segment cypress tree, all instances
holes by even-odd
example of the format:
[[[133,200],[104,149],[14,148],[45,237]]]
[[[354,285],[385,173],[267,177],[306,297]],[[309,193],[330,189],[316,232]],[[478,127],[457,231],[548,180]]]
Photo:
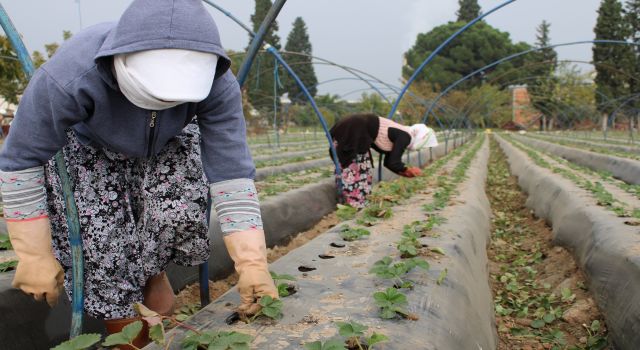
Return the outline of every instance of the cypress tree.
[[[479,4],[477,0],[459,0],[459,9],[457,13],[458,18],[457,19],[458,22],[469,22],[481,15],[481,9]]]
[[[316,85],[318,82],[312,63],[312,46],[310,42],[306,25],[304,21],[301,17],[297,17],[293,23],[293,27],[287,38],[285,47],[285,51],[295,53],[303,54],[304,55],[292,54],[285,54],[288,64],[294,69],[296,73],[308,89],[311,95],[315,97],[317,90]],[[304,103],[307,99],[301,92],[301,90],[293,79],[288,75],[283,79],[285,90],[293,103]]]
[[[625,8],[625,19],[629,26],[629,39],[633,42],[640,43],[640,0],[627,0]],[[640,46],[634,45],[632,47],[633,53],[631,60],[632,75],[629,79],[629,89],[632,94],[640,92]],[[637,110],[640,110],[640,100],[636,100],[628,106],[633,107]],[[639,116],[640,113],[636,112],[635,114],[636,120],[635,127],[637,128],[640,117]],[[630,116],[630,132],[634,127],[632,116]]]
[[[267,109],[272,108],[273,104],[274,90],[274,74],[273,74],[275,63],[274,59],[269,53],[259,53],[256,57],[244,86],[248,90],[249,102],[257,109]],[[255,11],[251,18],[254,33],[258,32],[259,28],[272,5],[271,0],[255,0]],[[278,28],[277,21],[273,21],[264,37],[264,43],[268,43],[280,51],[280,39],[277,34]],[[282,95],[282,90],[278,90],[278,96]],[[251,35],[248,43],[252,41]]]
[[[537,28],[535,48],[545,48],[531,54],[531,60],[534,67],[529,71],[537,78],[529,84],[529,90],[534,107],[545,116],[553,117],[554,112],[554,94],[556,83],[556,79],[554,75],[557,67],[557,53],[554,48],[547,47],[552,45],[550,35],[550,24],[544,20]],[[543,118],[542,128],[546,129],[547,125],[546,118]]]
[[[617,44],[605,44],[601,43],[593,45],[593,60],[596,64],[596,76],[595,80],[597,92],[595,96],[598,111],[602,114],[602,130],[607,131],[607,120],[609,116],[616,108],[617,103],[612,103],[612,100],[619,98],[628,94],[627,74],[632,73],[630,66],[632,59],[632,52],[629,46]],[[602,0],[598,13],[599,14],[594,31],[597,40],[626,40],[629,32],[628,27],[623,17],[622,4],[617,0]],[[618,69],[612,69],[608,67],[618,67]]]

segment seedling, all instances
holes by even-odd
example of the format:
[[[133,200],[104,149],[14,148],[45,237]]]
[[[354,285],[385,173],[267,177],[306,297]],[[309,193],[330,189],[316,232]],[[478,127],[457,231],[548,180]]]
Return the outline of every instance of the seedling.
[[[347,350],[345,343],[342,339],[332,339],[322,343],[321,341],[317,341],[310,343],[306,343],[304,346],[306,350]]]
[[[201,347],[213,350],[249,350],[252,337],[249,335],[233,331],[232,332],[216,331],[208,331],[197,333],[189,330],[186,335],[181,344],[181,348],[184,350],[196,350]]]
[[[12,246],[8,235],[4,234],[0,234],[0,250],[8,250],[12,249]]]
[[[262,306],[261,310],[256,313],[249,321],[251,322],[255,320],[259,316],[263,315],[272,319],[277,320],[283,316],[282,312],[283,302],[277,299],[273,299],[271,296],[265,295],[260,298],[258,304]]]
[[[400,288],[413,288],[413,282],[407,280],[403,280],[403,276],[416,267],[419,267],[427,271],[430,267],[427,261],[418,258],[408,259],[391,265],[392,261],[392,258],[387,256],[376,262],[370,272],[375,274],[379,277],[385,279],[392,279],[396,280],[397,286]]]
[[[12,261],[5,261],[7,262],[0,263],[0,272],[4,272],[13,270],[17,267],[18,261],[14,260],[10,260]]]
[[[360,337],[364,335],[364,331],[368,330],[368,326],[363,325],[353,321],[351,322],[336,322],[337,327],[338,325],[340,335],[347,338],[347,344],[351,345],[352,344],[358,347],[359,350],[364,350],[360,342]]]
[[[422,244],[414,237],[404,237],[397,243],[397,248],[400,253],[402,258],[408,258],[415,257],[419,254],[419,250],[422,248]]]
[[[374,332],[372,335],[367,337],[364,332],[368,329],[368,326],[363,325],[353,321],[351,322],[336,322],[339,329],[339,334],[342,336],[347,338],[346,342],[349,348],[357,347],[357,349],[361,350],[365,349],[363,344],[360,340],[361,336],[365,338],[366,349],[372,350],[374,345],[389,340],[385,335]]]
[[[606,338],[599,335],[600,330],[601,330],[600,326],[600,322],[598,320],[594,320],[589,327],[585,324],[581,325],[588,331],[588,336],[586,346],[586,350],[600,350],[605,348],[608,346],[608,342]]]
[[[338,217],[341,221],[344,221],[352,219],[357,213],[358,209],[353,207],[349,205],[338,204],[336,213]]]
[[[358,240],[365,236],[369,236],[371,232],[367,230],[362,228],[352,228],[347,225],[346,225],[344,226],[343,226],[340,232],[341,237],[346,241],[353,241]]]
[[[378,292],[374,293],[375,304],[380,307],[380,317],[384,319],[392,319],[398,316],[413,320],[418,320],[417,316],[411,314],[404,308],[408,303],[406,296],[394,288],[388,288],[383,292]]]
[[[569,288],[563,288],[561,291],[561,300],[564,302],[572,303],[575,300],[576,296],[577,295],[573,294]]]
[[[279,297],[286,297],[292,294],[292,291],[295,291],[295,287],[285,282],[279,284],[279,281],[294,281],[296,280],[294,276],[286,274],[281,275],[274,272],[270,271],[271,276],[275,283],[278,290]]]

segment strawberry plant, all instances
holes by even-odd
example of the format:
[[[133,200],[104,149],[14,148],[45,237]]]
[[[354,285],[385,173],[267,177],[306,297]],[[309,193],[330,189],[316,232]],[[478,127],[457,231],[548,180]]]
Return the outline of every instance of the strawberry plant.
[[[388,256],[376,262],[370,272],[375,274],[379,277],[385,279],[394,279],[397,283],[396,285],[400,288],[412,288],[414,283],[408,280],[403,280],[403,276],[416,267],[419,267],[427,271],[430,267],[427,261],[418,258],[408,259],[402,261],[391,265],[392,261],[391,257]]]
[[[295,277],[291,275],[285,274],[280,275],[272,271],[270,271],[271,276],[275,283],[278,290],[279,297],[286,297],[290,295],[292,290],[293,286],[288,283],[284,282],[280,283],[279,281],[296,281]]]
[[[4,234],[0,234],[0,250],[8,250],[12,249],[12,246],[8,235]]]
[[[336,213],[339,219],[343,221],[349,220],[353,218],[357,213],[358,209],[353,207],[349,205],[337,204],[337,209]]]
[[[304,347],[307,350],[347,350],[345,343],[342,339],[332,339],[325,342],[317,341],[305,344]]]
[[[408,303],[406,296],[394,288],[388,288],[383,292],[376,292],[373,294],[376,305],[380,307],[380,317],[384,319],[392,319],[400,316],[408,319],[417,320],[416,316],[409,313],[405,308]]]
[[[336,322],[339,329],[339,334],[347,339],[348,348],[357,348],[359,350],[365,350],[361,341],[361,337],[364,337],[365,341],[366,349],[372,350],[374,345],[389,340],[385,335],[374,332],[372,335],[367,337],[364,332],[368,329],[368,326],[363,325],[353,321],[351,322]]]
[[[282,309],[283,305],[282,301],[278,299],[273,299],[271,296],[265,295],[260,298],[258,303],[262,308],[249,320],[252,322],[258,317],[263,315],[269,318],[276,320],[282,317]]]
[[[341,228],[340,235],[345,241],[354,241],[370,235],[370,231],[367,230],[362,228],[352,228],[347,225],[346,225]]]
[[[17,266],[18,261],[14,260],[10,260],[12,261],[8,261],[0,263],[0,272],[4,272],[14,270]]]

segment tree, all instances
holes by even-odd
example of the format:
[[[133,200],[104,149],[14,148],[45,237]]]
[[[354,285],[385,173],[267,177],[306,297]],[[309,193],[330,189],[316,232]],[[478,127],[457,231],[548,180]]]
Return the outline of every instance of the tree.
[[[607,122],[608,116],[617,108],[610,101],[628,94],[628,84],[623,71],[633,73],[630,66],[632,62],[632,53],[630,47],[626,45],[600,43],[593,46],[593,61],[600,64],[596,65],[596,76],[595,81],[597,88],[596,101],[598,110],[602,115],[602,128],[605,133],[608,127]],[[626,40],[629,30],[627,25],[622,16],[622,4],[617,0],[602,0],[598,13],[599,15],[594,30],[596,39],[605,40]],[[618,67],[619,69],[613,70],[608,67]]]
[[[0,36],[0,95],[8,102],[16,105],[19,101],[19,97],[22,93],[28,82],[24,74],[22,67],[12,46],[8,38],[4,36]],[[56,42],[44,45],[47,53],[47,58],[40,52],[36,50],[32,54],[32,60],[36,69],[41,66],[47,59],[51,58],[59,46]],[[67,40],[72,36],[71,32],[65,30],[63,33],[63,40]]]
[[[459,9],[457,13],[458,18],[457,19],[458,22],[462,22],[466,23],[471,21],[481,15],[481,9],[479,5],[477,0],[459,0]]]
[[[629,39],[633,42],[637,43],[640,42],[640,0],[627,0],[625,8],[625,17],[626,21],[629,25]],[[629,89],[632,94],[640,92],[640,83],[638,79],[640,76],[640,46],[634,45],[632,48],[633,52],[631,66],[633,70],[633,78],[629,79]],[[636,129],[640,120],[639,112],[640,108],[640,100],[636,100],[628,105],[637,111],[629,117],[630,129],[629,127],[631,133],[634,128],[633,115],[635,114],[636,121],[635,125]]]
[[[502,32],[483,22],[479,22],[447,46],[415,80],[429,82],[434,90],[444,89],[452,83],[466,75],[491,63],[501,58],[529,48],[529,44],[523,43],[513,44],[508,33]],[[406,80],[422,62],[428,56],[445,40],[465,24],[461,22],[451,22],[445,25],[439,26],[427,33],[419,34],[413,47],[404,54],[406,64],[403,67],[403,76]],[[472,78],[459,88],[470,89],[481,84],[484,78],[493,71],[499,72],[508,70],[515,66],[519,66],[527,59],[523,57],[503,63]]]
[[[8,38],[4,36],[0,36],[0,95],[8,102],[14,104],[18,104],[18,97],[22,92],[26,86],[27,82],[20,63],[14,50]]]
[[[255,59],[245,84],[249,97],[249,101],[256,109],[267,109],[273,107],[274,91],[274,75],[275,59],[269,54],[259,54]],[[255,0],[255,11],[251,18],[254,32],[258,32],[259,28],[272,5],[271,0]],[[264,37],[264,43],[267,43],[279,50],[281,49],[280,40],[277,34],[278,29],[278,25],[275,20],[268,29]],[[277,97],[281,96],[282,91],[278,91]],[[249,44],[254,39],[250,36]]]
[[[554,48],[550,48],[551,43],[550,32],[550,24],[545,20],[538,26],[537,31],[535,47],[542,48],[541,50],[531,53],[531,59],[533,65],[530,71],[536,79],[528,83],[529,91],[534,108],[543,113],[542,126],[543,131],[547,129],[547,117],[554,118],[555,116],[554,108],[555,104],[555,99],[553,92],[555,91],[556,79],[554,75],[558,64],[557,53]],[[552,113],[553,115],[546,115]]]
[[[284,54],[288,63],[294,70],[298,76],[307,88],[310,94],[315,97],[317,90],[316,86],[318,82],[312,63],[312,46],[309,39],[305,22],[301,17],[297,17],[293,23],[293,27],[287,38],[285,49],[286,52],[299,53],[299,54]],[[285,90],[293,103],[302,103],[306,102],[306,97],[302,94],[302,90],[298,86],[294,79],[288,75],[283,78]]]

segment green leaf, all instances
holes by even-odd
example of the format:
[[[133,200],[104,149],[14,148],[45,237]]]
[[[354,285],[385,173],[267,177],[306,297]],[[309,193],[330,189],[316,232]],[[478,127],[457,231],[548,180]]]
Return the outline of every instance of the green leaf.
[[[431,248],[430,251],[441,255],[446,255],[445,251],[442,248],[438,247],[433,247],[435,248]]]
[[[128,339],[130,344],[135,338],[136,338],[142,329],[143,325],[143,321],[136,321],[124,327],[122,330],[123,335]]]
[[[538,320],[534,320],[531,324],[531,327],[538,329],[544,327],[546,323],[545,322],[544,320],[536,319]]]
[[[304,348],[307,350],[322,350],[322,342],[320,341],[316,341],[311,343],[306,343],[304,344]]]
[[[555,315],[550,313],[548,313],[543,316],[544,323],[545,321],[548,325],[549,324],[555,321],[556,319]]]
[[[345,343],[342,339],[330,339],[323,344],[320,340],[315,342],[305,344],[304,346],[306,350],[347,350]]]
[[[115,333],[108,336],[102,344],[102,346],[108,346],[123,345],[130,344],[130,342],[126,335],[120,332],[119,333]]]
[[[93,334],[82,334],[60,344],[51,350],[83,350],[88,348],[99,342],[101,338],[101,335],[92,333]]]
[[[335,322],[339,328],[339,335],[349,338],[354,337],[358,337],[364,335],[364,331],[368,330],[368,326],[363,325],[353,321],[351,322]]]
[[[592,332],[596,333],[598,332],[600,328],[600,324],[599,320],[594,320],[591,325],[590,328]]]
[[[8,250],[12,249],[12,246],[8,235],[4,234],[0,234],[0,250]]]
[[[165,341],[165,332],[162,323],[161,323],[154,325],[149,328],[149,336],[152,341],[159,345],[164,345]]]
[[[386,335],[377,333],[374,332],[370,337],[366,338],[368,347],[368,349],[372,349],[373,345],[384,342],[388,341],[389,339]]]
[[[16,260],[10,260],[12,261],[8,261],[1,263],[0,264],[0,272],[4,272],[12,270],[16,268],[18,263],[18,261]]]
[[[441,285],[446,277],[448,273],[448,269],[446,267],[443,271],[442,269],[441,271],[438,278],[436,282],[438,284],[436,285]]]
[[[285,297],[289,296],[288,285],[284,283],[280,283],[277,285],[278,293],[279,297]]]

